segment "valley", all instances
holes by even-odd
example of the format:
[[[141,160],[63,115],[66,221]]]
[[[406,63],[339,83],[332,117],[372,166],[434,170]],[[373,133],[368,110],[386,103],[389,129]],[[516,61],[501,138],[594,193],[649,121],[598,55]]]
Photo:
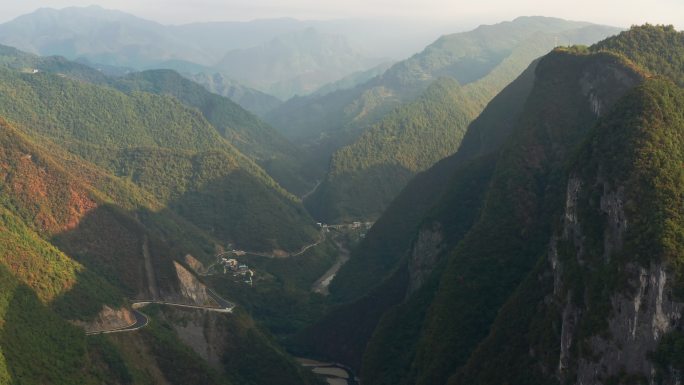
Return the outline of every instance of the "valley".
[[[0,22],[0,385],[589,385],[679,385],[684,366],[684,34],[669,24],[650,24],[640,15],[630,28],[606,25],[589,8],[576,10],[592,22],[546,16],[488,16],[489,23],[433,21],[413,30],[409,20],[260,18],[250,21],[209,21],[166,24],[98,6],[39,9]],[[174,14],[238,8],[206,3],[178,11],[179,3],[165,5]]]

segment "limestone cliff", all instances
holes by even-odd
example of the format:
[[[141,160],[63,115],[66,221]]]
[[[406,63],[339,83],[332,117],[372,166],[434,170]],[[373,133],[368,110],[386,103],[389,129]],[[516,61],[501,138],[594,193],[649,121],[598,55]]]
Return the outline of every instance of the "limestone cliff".
[[[409,296],[420,288],[438,263],[440,255],[444,248],[442,241],[444,237],[441,226],[437,221],[430,226],[420,230],[411,250],[408,263],[409,269],[409,283],[406,295]]]
[[[684,303],[673,300],[671,286],[674,276],[661,261],[654,260],[643,266],[635,261],[623,265],[621,273],[626,282],[608,297],[604,332],[588,336],[578,330],[597,309],[590,309],[573,298],[591,296],[591,287],[575,287],[570,282],[569,271],[575,268],[574,263],[589,270],[593,257],[588,255],[587,237],[583,232],[583,224],[578,215],[578,200],[581,194],[582,182],[574,176],[568,184],[563,226],[561,234],[553,239],[550,245],[548,257],[554,276],[554,295],[562,308],[561,320],[560,353],[557,370],[557,377],[562,384],[572,380],[579,384],[594,384],[629,373],[647,379],[652,385],[656,380],[654,363],[648,359],[648,353],[655,351],[662,336],[677,327],[681,327]],[[624,210],[625,202],[624,187],[611,188],[608,183],[602,183],[598,208],[606,219],[602,236],[603,251],[598,262],[609,265],[611,257],[623,251],[625,232],[630,225]],[[563,262],[558,250],[561,242],[569,242],[576,253],[573,261]],[[585,344],[581,349],[577,344]]]

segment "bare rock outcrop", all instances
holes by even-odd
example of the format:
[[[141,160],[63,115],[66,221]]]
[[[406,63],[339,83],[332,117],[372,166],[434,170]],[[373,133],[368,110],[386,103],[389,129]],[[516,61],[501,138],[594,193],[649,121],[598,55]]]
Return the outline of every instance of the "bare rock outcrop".
[[[407,292],[407,297],[419,289],[423,284],[433,270],[439,260],[440,255],[443,250],[443,242],[444,235],[440,223],[433,223],[431,227],[426,227],[420,230],[417,238],[411,250],[411,254],[408,262],[409,272],[409,286]]]
[[[180,300],[183,302],[195,305],[215,305],[213,300],[212,300],[207,292],[206,286],[201,282],[187,269],[182,265],[174,261],[174,265],[179,282],[180,296]]]
[[[128,309],[124,308],[114,309],[106,305],[104,305],[101,311],[100,311],[95,319],[89,322],[79,321],[74,321],[74,324],[83,328],[87,332],[99,332],[108,330],[112,330],[124,328],[133,325],[136,321],[134,314]]]

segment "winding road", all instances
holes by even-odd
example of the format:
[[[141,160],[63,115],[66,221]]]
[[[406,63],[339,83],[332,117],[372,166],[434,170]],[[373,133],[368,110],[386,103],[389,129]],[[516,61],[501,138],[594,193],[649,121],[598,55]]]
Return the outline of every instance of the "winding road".
[[[320,180],[318,180],[314,187],[309,191],[304,194],[300,197],[301,201],[303,201],[306,199],[317,190],[320,185],[322,181]]]
[[[106,334],[115,333],[136,331],[148,325],[149,321],[149,317],[143,313],[137,310],[149,304],[156,304],[201,310],[224,313],[231,313],[236,305],[233,303],[224,299],[212,290],[207,287],[207,292],[212,299],[217,303],[219,307],[215,307],[184,304],[164,301],[154,300],[145,300],[137,301],[131,304],[132,310],[136,320],[133,324],[125,327],[99,331],[86,332],[86,335]]]
[[[325,236],[325,232],[322,230],[318,239],[318,240],[310,244],[304,246],[299,250],[295,252],[285,252],[281,256],[274,253],[269,253],[249,251],[241,251],[248,255],[252,255],[265,257],[270,258],[282,258],[295,257],[300,255],[304,253],[313,247],[317,246],[323,242],[326,238]]]

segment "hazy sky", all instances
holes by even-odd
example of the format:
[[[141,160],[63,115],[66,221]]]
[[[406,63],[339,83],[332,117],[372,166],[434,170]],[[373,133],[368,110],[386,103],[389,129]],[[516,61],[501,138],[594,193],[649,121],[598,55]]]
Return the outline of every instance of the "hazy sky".
[[[514,18],[523,15],[544,15],[622,26],[645,23],[673,24],[679,29],[684,28],[684,0],[482,0],[41,0],[0,0],[0,23],[42,7],[62,8],[68,6],[80,6],[96,4],[106,8],[123,10],[139,16],[166,24],[177,24],[197,21],[248,20],[258,18],[291,17],[302,19],[365,18],[432,20],[477,23],[490,23]]]

